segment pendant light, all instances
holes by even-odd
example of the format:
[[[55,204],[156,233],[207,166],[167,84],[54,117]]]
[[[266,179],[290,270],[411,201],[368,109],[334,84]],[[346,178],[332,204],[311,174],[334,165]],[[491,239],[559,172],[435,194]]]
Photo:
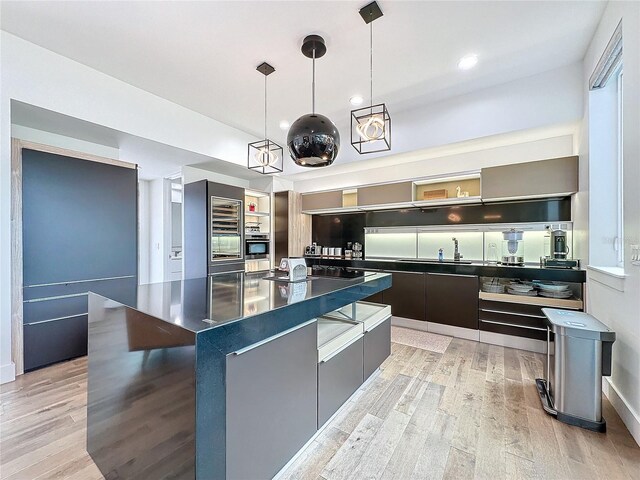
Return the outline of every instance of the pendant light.
[[[283,171],[283,147],[268,139],[267,134],[267,77],[276,70],[268,63],[264,62],[257,67],[257,71],[264,75],[264,139],[259,141],[248,144],[248,168],[263,174],[269,174],[278,173]]]
[[[374,20],[384,15],[375,1],[360,9],[359,13],[370,29],[370,105],[351,111],[351,143],[360,154],[374,153],[391,150],[391,119],[384,103],[373,105],[373,40],[372,25]]]
[[[340,137],[337,127],[329,118],[315,112],[315,60],[322,57],[326,52],[326,46],[323,38],[317,35],[309,35],[304,39],[301,50],[305,56],[312,59],[312,113],[301,116],[292,124],[287,136],[287,144],[291,158],[296,164],[307,167],[322,167],[331,165],[337,156],[340,145]]]

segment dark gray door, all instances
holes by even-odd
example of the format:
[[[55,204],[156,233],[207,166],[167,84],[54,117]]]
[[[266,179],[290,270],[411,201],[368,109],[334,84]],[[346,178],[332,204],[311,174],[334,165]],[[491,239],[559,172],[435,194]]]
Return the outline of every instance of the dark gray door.
[[[31,370],[48,364],[86,354],[87,291],[108,295],[115,300],[130,304],[135,300],[137,284],[137,170],[123,167],[25,149],[22,153],[23,225],[23,273],[25,370]]]

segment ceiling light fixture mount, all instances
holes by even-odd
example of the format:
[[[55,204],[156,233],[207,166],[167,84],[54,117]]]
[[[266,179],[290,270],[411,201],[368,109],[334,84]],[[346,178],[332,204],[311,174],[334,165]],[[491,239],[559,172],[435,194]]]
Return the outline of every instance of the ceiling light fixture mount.
[[[372,27],[373,21],[383,16],[382,11],[375,0],[358,11],[364,21],[370,28],[370,106],[357,109],[351,111],[351,145],[361,154],[373,153],[391,150],[391,119],[385,103],[373,104],[373,38]]]
[[[264,75],[264,139],[254,142],[248,144],[248,148],[247,165],[250,170],[256,171],[262,174],[271,174],[283,172],[283,149],[280,145],[268,139],[267,132],[267,77],[276,70],[268,63],[264,62],[255,69]]]
[[[322,167],[331,165],[337,156],[340,145],[340,137],[338,129],[329,118],[315,112],[315,61],[326,53],[327,49],[323,38],[318,35],[309,35],[304,39],[301,50],[305,56],[312,59],[312,113],[301,116],[292,124],[287,136],[287,144],[291,158],[298,165],[309,167]]]

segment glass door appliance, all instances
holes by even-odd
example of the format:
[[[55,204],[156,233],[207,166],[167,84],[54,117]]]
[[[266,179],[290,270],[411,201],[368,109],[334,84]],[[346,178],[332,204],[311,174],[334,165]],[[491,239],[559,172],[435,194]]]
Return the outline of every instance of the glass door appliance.
[[[213,273],[244,270],[243,225],[243,200],[211,196],[210,201],[210,267],[220,267],[211,269],[209,273]]]

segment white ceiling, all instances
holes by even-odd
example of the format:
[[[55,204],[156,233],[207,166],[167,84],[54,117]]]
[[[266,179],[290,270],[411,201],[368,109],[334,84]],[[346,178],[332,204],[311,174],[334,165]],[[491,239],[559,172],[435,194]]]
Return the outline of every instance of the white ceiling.
[[[327,55],[317,61],[317,110],[333,119],[340,128],[344,143],[348,142],[349,96],[358,93],[368,96],[369,31],[357,12],[367,1],[306,1],[288,2],[260,1],[168,2],[107,1],[33,2],[2,1],[1,28],[6,31],[193,110],[253,134],[263,135],[263,76],[254,70],[259,63],[267,61],[277,69],[269,78],[269,136],[284,144],[286,133],[277,128],[280,120],[292,121],[310,111],[311,63],[299,50],[302,39],[309,33],[323,34],[328,46]],[[385,101],[392,114],[445,98],[571,64],[582,59],[606,3],[601,1],[472,1],[380,1],[384,16],[374,23],[374,100]],[[476,69],[464,72],[456,68],[457,59],[468,53],[478,54],[480,61]]]

